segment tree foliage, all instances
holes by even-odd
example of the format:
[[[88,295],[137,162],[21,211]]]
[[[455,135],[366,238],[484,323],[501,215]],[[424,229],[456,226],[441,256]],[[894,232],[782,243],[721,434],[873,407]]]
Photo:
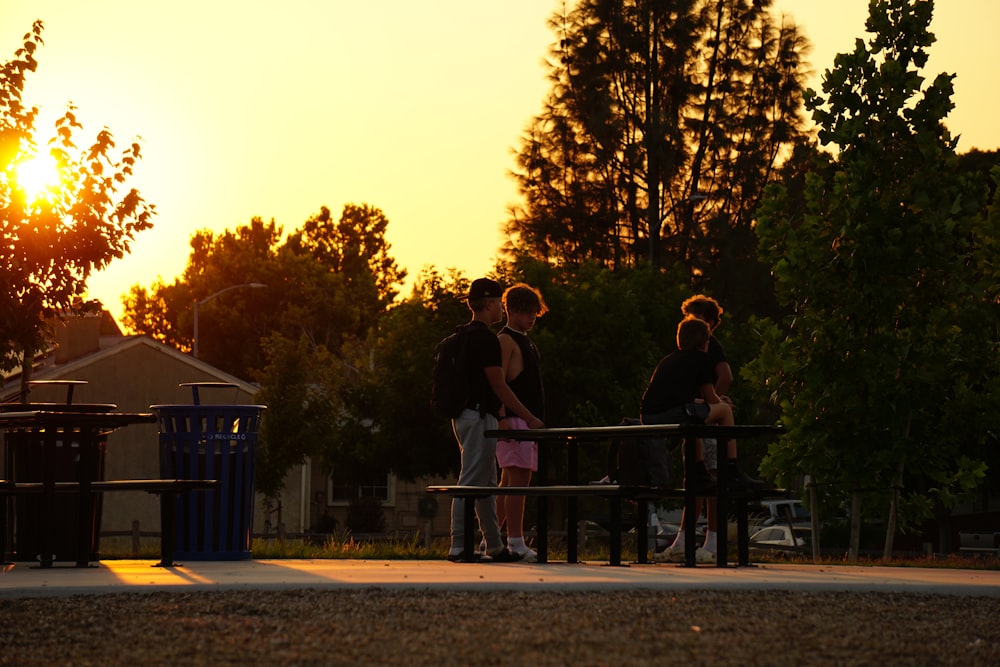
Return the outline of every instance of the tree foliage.
[[[133,286],[125,301],[124,323],[131,329],[188,351],[193,345],[193,304],[229,287],[254,283],[266,285],[264,289],[237,289],[204,303],[199,309],[199,357],[242,378],[262,368],[265,352],[260,341],[275,332],[293,341],[302,336],[335,354],[350,341],[365,340],[395,296],[406,273],[395,265],[384,236],[388,221],[381,211],[369,205],[346,205],[339,221],[333,221],[326,207],[286,238],[280,225],[254,217],[249,224],[217,234],[206,230],[195,233],[191,241],[191,252],[185,272],[170,285],[158,282],[148,288]]]
[[[86,282],[93,271],[126,254],[136,234],[150,227],[155,208],[144,201],[137,190],[126,188],[141,153],[137,141],[118,152],[111,132],[103,128],[90,146],[79,150],[74,142],[76,133],[82,129],[72,105],[55,123],[55,132],[43,150],[37,143],[35,125],[38,108],[23,104],[22,95],[28,74],[37,70],[36,51],[42,44],[43,23],[37,21],[12,59],[0,65],[0,286],[0,369],[10,370],[45,347],[49,340],[48,321],[89,306],[85,301]],[[19,167],[43,152],[53,159],[60,181],[33,198],[18,181]],[[31,373],[24,373],[22,379],[25,384]]]
[[[281,227],[254,217],[249,224],[217,234],[204,230],[193,235],[192,249],[185,272],[170,285],[158,282],[148,289],[134,285],[125,303],[125,323],[134,330],[185,350],[193,344],[193,305],[199,300],[199,358],[240,377],[257,380],[261,386],[259,400],[270,407],[262,425],[258,482],[263,493],[276,494],[289,467],[311,455],[322,465],[362,476],[378,466],[383,474],[386,469],[372,448],[372,420],[365,400],[373,336],[406,274],[396,266],[385,238],[388,221],[378,208],[348,204],[335,222],[326,207],[285,238]],[[251,290],[253,282],[267,287]]]
[[[802,136],[801,91],[805,71],[800,57],[807,45],[793,23],[772,17],[770,0],[683,0],[650,2],[646,0],[584,0],[555,14],[551,25],[558,38],[549,65],[552,90],[541,113],[529,126],[518,151],[516,176],[525,203],[513,210],[508,226],[511,247],[556,264],[574,263],[584,258],[612,268],[632,266],[642,259],[661,267],[676,265],[688,269],[688,282],[749,313],[759,309],[758,298],[769,293],[768,275],[756,262],[752,215],[774,168]]]
[[[672,349],[682,300],[689,295],[681,280],[649,265],[615,271],[594,262],[557,268],[534,259],[524,258],[498,268],[494,276],[507,286],[521,281],[538,286],[551,310],[537,321],[531,335],[540,349],[547,400],[546,425],[608,425],[637,414],[639,400],[657,360]],[[420,275],[412,293],[384,317],[374,349],[373,386],[364,394],[371,403],[355,406],[358,414],[372,417],[375,449],[396,474],[409,479],[424,474],[442,474],[457,471],[458,453],[448,421],[435,418],[429,410],[431,368],[435,343],[472,316],[464,303],[454,297],[465,293],[469,282],[457,273],[443,276],[430,269]]]
[[[806,473],[822,485],[828,504],[839,504],[848,491],[868,490],[877,494],[864,511],[883,514],[894,491],[902,491],[901,526],[928,517],[931,503],[953,504],[955,494],[973,487],[984,471],[973,455],[997,429],[1000,332],[997,328],[1000,289],[995,211],[987,217],[985,183],[958,172],[954,141],[943,122],[951,108],[952,75],[940,74],[927,86],[920,72],[934,38],[929,29],[934,3],[926,1],[880,0],[871,3],[866,29],[872,36],[868,43],[858,39],[853,52],[840,54],[823,78],[822,93],[806,93],[822,142],[836,148],[830,160],[818,163],[805,182],[804,205],[798,206],[784,186],[772,186],[765,199],[758,228],[762,258],[774,268],[778,301],[791,312],[783,322],[758,321],[764,347],[747,378],[769,386],[790,433],[771,449],[764,468],[782,484]]]

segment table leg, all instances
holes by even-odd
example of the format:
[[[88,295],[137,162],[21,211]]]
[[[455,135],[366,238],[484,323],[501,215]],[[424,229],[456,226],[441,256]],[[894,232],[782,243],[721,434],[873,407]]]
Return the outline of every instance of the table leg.
[[[9,546],[11,542],[8,532],[8,528],[10,524],[8,516],[10,503],[10,496],[4,494],[0,500],[3,504],[0,507],[0,563],[5,565],[10,563],[9,556]]]
[[[696,439],[688,436],[683,442],[685,478],[684,503],[684,518],[685,522],[684,531],[685,546],[684,567],[696,567],[696,525],[698,517],[694,515],[697,496],[697,490],[694,485],[695,471],[698,464],[696,457]]]
[[[611,534],[609,540],[609,560],[611,566],[621,566],[621,500],[620,496],[609,496],[609,507]]]
[[[544,496],[539,496],[537,503],[537,528],[536,543],[537,563],[548,563],[548,538],[547,534],[548,524],[548,499]],[[538,444],[538,468],[536,477],[538,485],[545,485],[548,480],[549,443],[541,440]]]
[[[475,550],[474,546],[475,528],[475,506],[476,498],[468,496],[465,500],[463,521],[464,525],[463,551],[464,555],[463,562],[470,563],[475,561]]]
[[[79,437],[80,458],[77,464],[77,479],[80,486],[78,497],[77,550],[76,567],[85,568],[89,565],[95,527],[95,520],[93,504],[93,494],[91,489],[92,479],[91,473],[96,463],[95,459],[96,435],[80,432]]]
[[[637,537],[637,563],[644,564],[648,563],[648,558],[649,542],[648,538],[649,532],[649,501],[646,499],[636,499],[637,511],[635,519],[635,526]]]
[[[578,551],[578,525],[579,507],[578,498],[570,495],[567,499],[567,563],[575,563],[579,562]],[[567,482],[571,485],[577,484],[578,476],[578,446],[576,441],[567,441]]]
[[[539,496],[537,504],[537,534],[536,538],[537,554],[537,563],[547,563],[548,545],[547,533],[548,525],[548,499],[544,496]]]
[[[727,467],[723,462],[717,468],[717,508],[716,512],[717,524],[715,528],[717,536],[717,556],[716,561],[717,567],[728,567],[728,519],[729,497],[727,489],[728,483]],[[725,451],[723,441],[719,440],[718,449],[720,453]],[[721,454],[718,459],[722,461]]]
[[[43,489],[40,503],[39,534],[39,567],[44,568],[53,568],[53,557],[49,534],[51,518],[54,514],[55,485],[54,472],[50,465],[43,465]],[[42,440],[43,461],[51,461],[54,455],[55,443],[57,436],[54,429],[49,429]]]
[[[176,527],[176,493],[165,492],[160,494],[161,551],[161,559],[157,566],[166,567],[171,567],[175,566],[173,559],[175,549]]]
[[[736,505],[737,519],[738,557],[737,566],[749,566],[749,536],[748,503],[747,499],[742,497],[735,500]]]

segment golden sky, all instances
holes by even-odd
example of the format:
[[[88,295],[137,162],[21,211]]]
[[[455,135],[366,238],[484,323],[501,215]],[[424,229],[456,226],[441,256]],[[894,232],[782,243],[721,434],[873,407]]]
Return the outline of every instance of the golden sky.
[[[149,287],[159,276],[169,283],[185,268],[191,235],[198,229],[229,230],[258,216],[293,230],[325,205],[338,215],[346,202],[380,207],[390,221],[388,236],[396,262],[413,276],[425,265],[460,268],[472,277],[491,268],[502,240],[500,226],[517,194],[509,173],[522,130],[539,109],[548,87],[542,62],[554,37],[546,22],[561,0],[507,0],[501,4],[458,0],[285,0],[279,3],[242,0],[176,0],[154,3],[137,0],[3,0],[0,4],[0,58],[9,59],[36,18],[46,22],[38,71],[29,78],[24,101],[42,108],[37,128],[48,139],[54,120],[72,101],[84,126],[78,144],[86,144],[106,125],[122,146],[140,136],[144,154],[133,183],[158,210],[153,229],[139,234],[131,254],[90,279],[90,294],[120,316],[120,298],[133,283]],[[929,80],[942,71],[957,73],[955,109],[947,123],[961,137],[960,150],[1000,148],[995,95],[1000,49],[1000,3],[995,0],[938,0],[932,29],[938,38],[925,74]],[[835,53],[852,50],[855,38],[864,37],[867,0],[776,0],[776,6],[794,18],[815,46],[809,58],[818,74],[831,66]]]

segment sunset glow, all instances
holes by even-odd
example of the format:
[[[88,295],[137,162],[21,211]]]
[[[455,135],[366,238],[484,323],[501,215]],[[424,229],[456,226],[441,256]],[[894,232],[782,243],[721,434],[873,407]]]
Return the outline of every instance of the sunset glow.
[[[22,161],[16,168],[16,182],[19,188],[23,191],[28,202],[33,202],[48,195],[60,186],[60,174],[55,160],[48,153],[42,153]]]
[[[39,146],[52,137],[54,123],[71,103],[84,129],[74,135],[83,146],[106,126],[120,147],[141,136],[142,160],[136,165],[134,185],[157,210],[153,228],[138,235],[129,255],[90,277],[89,293],[120,317],[120,298],[134,283],[149,287],[159,276],[170,284],[185,268],[194,232],[232,230],[257,216],[292,232],[325,206],[338,215],[345,204],[366,204],[381,209],[389,221],[390,253],[413,279],[425,265],[477,274],[490,270],[505,239],[501,229],[519,195],[510,173],[516,166],[513,153],[530,121],[541,111],[550,88],[545,61],[556,38],[548,22],[563,0],[511,0],[503,4],[445,0],[429,3],[394,0],[361,3],[301,1],[259,6],[235,1],[147,3],[130,0],[34,0],[30,2],[0,1],[0,49],[10,58],[35,19],[45,22],[44,43],[35,54],[39,68],[28,76],[23,103],[40,107],[36,127]],[[1000,148],[1000,125],[994,120],[995,63],[1000,62],[1000,42],[993,33],[1000,22],[1000,4],[994,0],[937,0],[931,29],[936,36],[924,74],[928,82],[941,72],[955,72],[955,108],[946,121],[962,150]],[[813,72],[806,85],[818,90],[837,53],[853,50],[855,39],[864,39],[868,0],[775,0],[774,11],[794,20],[814,47],[805,54]]]

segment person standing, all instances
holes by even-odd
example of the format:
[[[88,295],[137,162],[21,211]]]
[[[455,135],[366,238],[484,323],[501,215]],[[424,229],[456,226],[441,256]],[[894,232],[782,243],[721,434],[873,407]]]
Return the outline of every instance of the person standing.
[[[466,364],[468,394],[466,405],[460,414],[452,419],[452,429],[460,450],[461,464],[457,485],[497,486],[496,440],[485,435],[487,431],[497,429],[500,406],[506,406],[507,414],[521,417],[529,428],[543,428],[543,422],[524,406],[504,380],[500,342],[489,328],[503,319],[502,286],[495,281],[487,278],[473,280],[465,299],[473,316],[467,325]],[[480,561],[509,562],[520,559],[504,546],[499,531],[495,496],[475,499],[475,512],[486,543],[486,553],[480,557]],[[454,498],[451,510],[451,546],[447,559],[458,562],[464,560],[463,548],[465,499]]]
[[[528,335],[537,318],[548,311],[540,291],[526,284],[520,283],[507,289],[502,299],[507,315],[507,324],[498,335],[501,347],[502,365],[506,382],[521,402],[535,415],[544,419],[544,391],[540,368],[541,360],[539,351]],[[499,486],[529,486],[533,471],[538,469],[538,442],[499,438],[497,442],[497,460],[501,473]],[[497,502],[498,521],[501,529],[506,522],[508,550],[528,562],[535,562],[538,554],[525,544],[523,532],[525,496],[499,496]],[[500,427],[507,429],[524,429],[530,426],[505,405],[501,410]]]

